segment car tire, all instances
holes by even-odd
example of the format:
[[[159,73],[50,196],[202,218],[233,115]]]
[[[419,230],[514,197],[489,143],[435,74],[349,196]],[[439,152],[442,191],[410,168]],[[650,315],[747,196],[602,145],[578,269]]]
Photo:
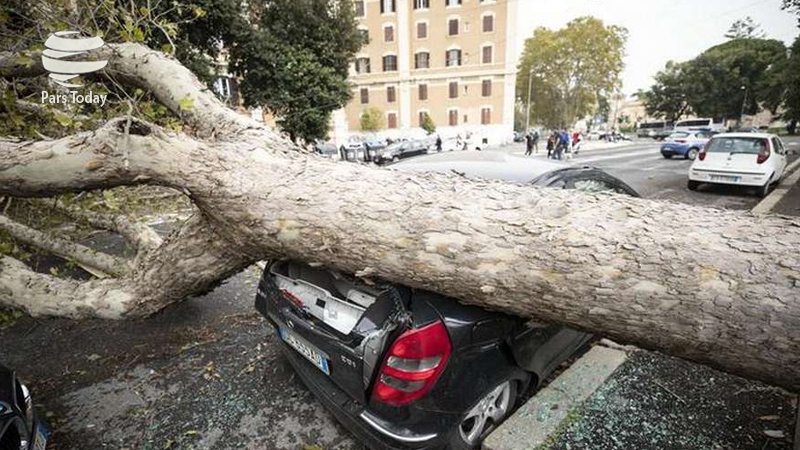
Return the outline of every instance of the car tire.
[[[769,179],[764,185],[758,188],[757,193],[760,198],[765,198],[769,193],[771,184]]]
[[[393,156],[392,158],[392,162],[395,163],[399,161],[401,159],[397,156]]]
[[[507,379],[488,391],[464,416],[451,433],[448,450],[472,450],[479,449],[483,439],[510,415],[516,403],[518,397],[519,381],[512,379]]]
[[[696,148],[690,148],[687,152],[684,158],[694,161],[696,158],[699,152],[700,151]]]
[[[687,184],[687,188],[691,191],[693,191],[697,190],[700,184],[700,182],[693,180],[688,180]]]
[[[672,158],[672,154],[670,154],[662,153],[662,156],[666,159],[670,159]]]

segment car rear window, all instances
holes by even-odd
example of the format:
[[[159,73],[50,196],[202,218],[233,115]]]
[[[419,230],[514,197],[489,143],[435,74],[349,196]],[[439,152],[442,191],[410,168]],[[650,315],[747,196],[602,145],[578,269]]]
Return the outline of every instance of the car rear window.
[[[706,151],[712,153],[734,153],[757,154],[763,149],[768,147],[768,140],[764,138],[748,137],[714,137],[706,147]]]
[[[669,137],[671,139],[684,138],[689,136],[689,133],[685,132],[674,132],[676,133],[672,133]]]

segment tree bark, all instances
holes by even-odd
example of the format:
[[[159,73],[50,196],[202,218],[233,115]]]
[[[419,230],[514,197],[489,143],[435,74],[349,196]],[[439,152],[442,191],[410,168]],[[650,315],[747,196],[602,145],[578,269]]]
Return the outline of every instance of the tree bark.
[[[339,163],[293,152],[294,145],[265,128],[231,117],[204,92],[192,92],[198,106],[191,120],[207,123],[198,139],[169,133],[136,119],[115,119],[97,131],[48,142],[0,142],[0,195],[33,197],[137,183],[166,185],[185,192],[202,213],[145,257],[125,278],[91,286],[118,287],[115,307],[100,309],[102,317],[128,317],[151,313],[172,302],[204,290],[255,260],[283,256],[444,293],[464,302],[523,316],[558,322],[796,390],[800,389],[800,222],[789,218],[708,209],[620,196],[545,189],[436,174],[412,174]],[[0,268],[0,300],[24,306],[21,278],[35,279],[7,261]],[[143,79],[162,79],[176,63],[167,57],[141,57],[135,48],[126,58],[138,61]],[[185,88],[163,83],[160,96],[180,98]],[[213,120],[227,120],[234,132],[216,129]]]

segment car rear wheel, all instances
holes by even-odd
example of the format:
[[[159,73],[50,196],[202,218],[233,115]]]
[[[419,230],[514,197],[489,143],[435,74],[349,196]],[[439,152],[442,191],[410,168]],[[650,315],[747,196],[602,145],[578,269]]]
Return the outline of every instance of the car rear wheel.
[[[699,152],[697,148],[691,148],[687,151],[686,156],[686,158],[690,160],[695,160]]]
[[[469,450],[479,448],[482,440],[504,420],[508,417],[516,402],[517,396],[517,380],[506,380],[491,390],[468,411],[454,431],[449,448],[451,450]]]
[[[671,159],[672,155],[673,154],[662,153],[662,156],[666,159]]]
[[[758,196],[762,198],[766,197],[769,193],[770,187],[770,181],[768,180],[764,185],[758,188]]]
[[[700,182],[693,180],[688,180],[687,184],[687,188],[691,191],[696,191],[699,186]]]
[[[399,157],[398,156],[394,156],[392,159],[392,162],[397,162],[399,161]]]

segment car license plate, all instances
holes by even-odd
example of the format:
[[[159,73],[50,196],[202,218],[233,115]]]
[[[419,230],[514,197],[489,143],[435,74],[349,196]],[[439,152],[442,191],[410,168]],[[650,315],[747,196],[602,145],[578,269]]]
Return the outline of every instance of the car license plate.
[[[713,175],[711,175],[711,176],[711,180],[714,181],[738,182],[740,181],[740,177],[736,176]]]
[[[323,354],[323,353],[311,344],[283,327],[279,327],[281,338],[294,349],[310,361],[322,371],[326,374],[330,375],[328,360]]]
[[[31,448],[34,450],[45,450],[47,441],[47,431],[42,424],[37,424],[36,428],[34,446]]]

